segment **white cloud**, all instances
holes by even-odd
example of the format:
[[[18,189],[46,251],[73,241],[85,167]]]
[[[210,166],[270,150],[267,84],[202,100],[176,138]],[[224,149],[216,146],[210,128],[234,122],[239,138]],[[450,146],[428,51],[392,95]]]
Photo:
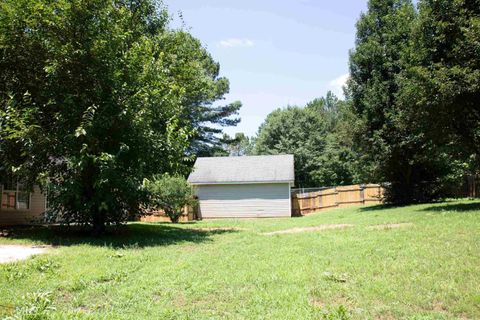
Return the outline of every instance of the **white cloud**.
[[[349,77],[349,74],[344,74],[334,79],[329,82],[329,87],[332,92],[339,97],[343,97],[344,96],[343,92],[343,88],[346,84],[347,81]]]
[[[254,46],[254,42],[252,40],[245,38],[231,38],[224,40],[220,41],[219,45],[222,47],[226,48],[241,47],[252,47]]]

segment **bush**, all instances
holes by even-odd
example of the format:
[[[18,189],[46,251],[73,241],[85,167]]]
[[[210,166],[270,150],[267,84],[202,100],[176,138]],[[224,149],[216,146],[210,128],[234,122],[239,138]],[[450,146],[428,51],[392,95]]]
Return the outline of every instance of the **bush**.
[[[144,186],[148,194],[148,200],[147,207],[151,209],[163,209],[166,215],[170,218],[173,223],[177,223],[183,212],[184,207],[187,205],[194,205],[196,202],[193,195],[192,189],[184,177],[179,175],[172,175],[164,174],[166,175],[156,176],[153,180],[144,179]]]

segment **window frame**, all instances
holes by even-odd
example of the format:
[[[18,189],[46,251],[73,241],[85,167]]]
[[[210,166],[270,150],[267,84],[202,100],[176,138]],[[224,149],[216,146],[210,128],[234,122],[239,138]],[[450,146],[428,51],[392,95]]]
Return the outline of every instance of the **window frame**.
[[[20,184],[17,179],[15,185],[16,189],[15,190],[5,189],[5,182],[2,182],[1,184],[0,211],[30,211],[31,209],[32,192],[26,190],[20,190]],[[15,195],[14,207],[4,207],[3,204],[4,199],[4,195],[6,195],[9,193],[14,193]],[[28,200],[27,207],[25,208],[20,208],[19,203],[19,193],[23,193],[28,194],[27,198]],[[23,200],[22,203],[24,203]],[[7,202],[8,204],[8,199]]]

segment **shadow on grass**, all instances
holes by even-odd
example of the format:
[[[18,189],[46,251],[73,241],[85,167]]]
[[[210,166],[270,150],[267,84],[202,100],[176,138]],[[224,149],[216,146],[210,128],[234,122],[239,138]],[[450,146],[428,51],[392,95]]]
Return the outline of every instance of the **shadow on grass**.
[[[383,204],[378,204],[380,205],[371,205],[363,207],[360,207],[359,210],[363,212],[378,211],[384,210],[387,209],[392,209],[396,208],[405,207],[401,205]]]
[[[476,211],[476,210],[480,211],[480,201],[465,203],[459,203],[455,200],[448,200],[446,201],[429,203],[433,205],[426,208],[420,210],[423,211],[431,211],[435,212],[450,211],[456,211],[460,212],[471,211]],[[397,208],[408,207],[409,205],[380,204],[378,205],[374,205],[358,208],[362,212],[370,212],[379,211],[387,209],[393,209]]]
[[[432,206],[422,209],[422,211],[439,212],[451,211],[462,212],[476,211],[480,211],[480,202],[473,202],[469,203],[453,203],[449,204],[447,203],[445,204]]]
[[[35,241],[46,245],[65,246],[83,244],[98,246],[107,246],[116,248],[165,246],[185,242],[201,243],[208,241],[212,241],[211,236],[217,234],[238,232],[235,230],[203,230],[182,228],[168,223],[159,223],[151,224],[133,223],[115,228],[109,229],[105,235],[98,237],[92,237],[90,232],[80,228],[61,226],[38,226],[1,228],[8,234],[7,239],[18,239]]]

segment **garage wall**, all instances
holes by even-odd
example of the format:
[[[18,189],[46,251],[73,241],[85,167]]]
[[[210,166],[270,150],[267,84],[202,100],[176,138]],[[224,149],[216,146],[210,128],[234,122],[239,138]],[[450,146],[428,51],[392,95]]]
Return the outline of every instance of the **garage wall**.
[[[276,184],[250,184],[204,185],[196,186],[196,192],[199,199],[199,215],[203,218],[242,218],[265,217],[291,217],[290,198],[290,189],[288,183],[280,183]]]

